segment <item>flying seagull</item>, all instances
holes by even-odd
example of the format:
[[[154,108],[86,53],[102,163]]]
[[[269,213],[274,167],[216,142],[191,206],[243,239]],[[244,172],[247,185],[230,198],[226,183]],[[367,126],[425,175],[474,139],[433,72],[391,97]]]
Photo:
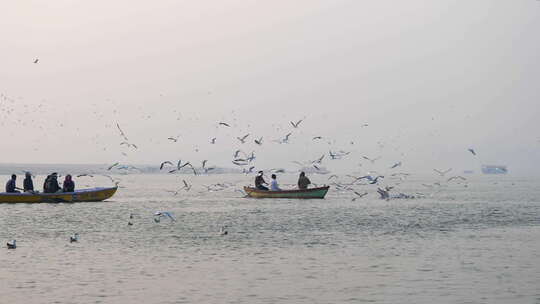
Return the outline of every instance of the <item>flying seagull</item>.
[[[441,176],[443,176],[452,170],[452,168],[450,168],[444,171],[435,169],[432,170],[436,172]]]
[[[393,169],[399,166],[401,166],[402,163],[400,162],[402,161],[398,162],[394,164],[389,168],[392,169]]]
[[[263,137],[262,137],[258,139],[253,140],[255,141],[254,142],[258,145],[262,145]]]
[[[380,156],[376,158],[372,159],[369,158],[365,156],[362,156],[362,158],[363,158],[370,161],[372,163],[373,163],[377,160],[381,158]]]
[[[119,165],[119,163],[117,162],[113,164],[106,169],[109,171],[113,168]]]
[[[472,153],[472,154],[476,156],[476,153],[474,149],[470,148],[467,150]]]
[[[359,198],[361,198],[368,194],[368,192],[361,193],[354,191],[352,192],[358,196],[352,199],[352,201],[354,201]]]
[[[320,136],[316,136],[311,139],[313,140],[319,140],[323,138]]]
[[[237,137],[238,140],[243,144],[244,144],[246,139],[250,134],[249,133],[241,137]]]
[[[173,136],[169,137],[166,139],[173,141],[173,142],[177,142],[179,138],[179,136],[175,137],[171,137]]]
[[[161,171],[166,164],[173,166],[173,163],[169,161],[165,161],[161,163],[160,165],[160,169]]]
[[[156,222],[159,222],[161,217],[169,218],[172,221],[176,221],[176,219],[172,213],[171,212],[163,211],[156,211],[154,215],[154,219]],[[157,221],[156,220],[157,218]]]
[[[37,57],[33,62],[35,64],[37,64],[39,60]]]
[[[219,122],[219,125],[223,125],[224,126],[229,127],[231,126],[227,123],[223,122]]]
[[[216,140],[215,136],[214,139],[213,137],[210,141],[211,144],[215,144]]]
[[[291,123],[290,121],[291,125],[295,128],[298,128],[300,124],[303,120],[300,120],[296,122],[297,123],[291,121]]]
[[[448,182],[452,180],[457,179],[465,180],[467,179],[461,176],[454,176],[452,177],[451,177],[447,180]]]

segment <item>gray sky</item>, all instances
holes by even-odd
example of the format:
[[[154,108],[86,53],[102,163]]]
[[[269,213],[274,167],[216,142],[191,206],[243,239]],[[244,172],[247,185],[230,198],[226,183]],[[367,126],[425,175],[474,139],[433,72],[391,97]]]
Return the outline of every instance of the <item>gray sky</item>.
[[[404,171],[428,171],[432,168],[477,169],[480,163],[507,164],[513,172],[528,173],[537,171],[540,155],[539,115],[540,111],[540,1],[245,1],[70,1],[6,1],[0,12],[0,126],[2,130],[1,161],[5,163],[158,163],[162,160],[188,159],[197,162],[207,158],[212,165],[229,166],[232,152],[237,148],[256,152],[258,167],[295,167],[289,161],[316,158],[330,149],[353,151],[345,160],[325,163],[330,170],[353,171],[386,168],[396,161],[402,161]],[[120,124],[137,150],[121,147],[116,122]],[[292,131],[290,145],[281,145],[270,142]],[[361,155],[384,157],[374,167],[362,160]],[[234,137],[252,133],[249,142],[241,146]],[[299,129],[293,130],[288,121],[305,119]],[[253,138],[263,136],[264,146],[253,145]],[[219,120],[230,123],[232,128],[216,127]],[[179,143],[169,142],[166,137],[179,135]],[[319,143],[310,139],[317,134],[325,138]],[[476,159],[467,150],[470,146],[478,152]],[[208,143],[212,136],[217,138],[215,146]]]

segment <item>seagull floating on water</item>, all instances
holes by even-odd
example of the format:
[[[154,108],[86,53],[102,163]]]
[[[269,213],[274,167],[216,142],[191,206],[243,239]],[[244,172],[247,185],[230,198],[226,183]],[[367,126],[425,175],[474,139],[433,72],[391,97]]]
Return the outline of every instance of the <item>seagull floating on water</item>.
[[[78,242],[79,238],[79,234],[77,233],[76,233],[72,236],[70,236],[70,243],[77,242]]]
[[[228,233],[227,229],[226,231],[225,228],[226,227],[221,227],[219,233],[221,236],[227,235]]]
[[[7,248],[10,249],[16,249],[16,242],[15,238],[12,242],[12,243],[7,242]]]

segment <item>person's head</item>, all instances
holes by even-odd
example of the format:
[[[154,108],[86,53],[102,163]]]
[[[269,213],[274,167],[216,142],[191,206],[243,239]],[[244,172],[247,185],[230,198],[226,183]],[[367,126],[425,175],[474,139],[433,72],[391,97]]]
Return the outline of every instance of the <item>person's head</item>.
[[[54,173],[51,174],[51,178],[56,179],[57,179],[58,175],[55,171]]]
[[[25,176],[28,178],[31,178],[31,173],[29,172],[25,172]]]
[[[304,177],[305,176],[305,172],[301,172],[300,175],[300,177]]]
[[[271,177],[272,179],[276,179],[277,178],[275,174],[272,174]]]
[[[11,175],[11,179],[16,180],[16,176],[17,175],[13,174]]]
[[[261,176],[263,175],[263,171],[258,171],[258,175]]]
[[[68,173],[65,177],[66,182],[67,181],[71,181],[72,180],[72,176],[69,174]]]

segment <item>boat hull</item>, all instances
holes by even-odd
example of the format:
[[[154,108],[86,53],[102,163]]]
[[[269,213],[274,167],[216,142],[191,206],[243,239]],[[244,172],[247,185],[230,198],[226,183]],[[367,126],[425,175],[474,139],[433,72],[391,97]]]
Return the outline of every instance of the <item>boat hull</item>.
[[[0,193],[0,203],[50,203],[73,202],[94,202],[106,200],[114,195],[117,190],[117,187],[111,187],[107,188],[94,188],[77,190],[76,192],[62,193]]]
[[[255,188],[249,187],[244,187],[245,192],[249,197],[256,198],[272,198],[307,199],[323,199],[328,191],[329,185],[324,187],[314,188],[309,189],[297,190],[271,191],[260,190]]]

